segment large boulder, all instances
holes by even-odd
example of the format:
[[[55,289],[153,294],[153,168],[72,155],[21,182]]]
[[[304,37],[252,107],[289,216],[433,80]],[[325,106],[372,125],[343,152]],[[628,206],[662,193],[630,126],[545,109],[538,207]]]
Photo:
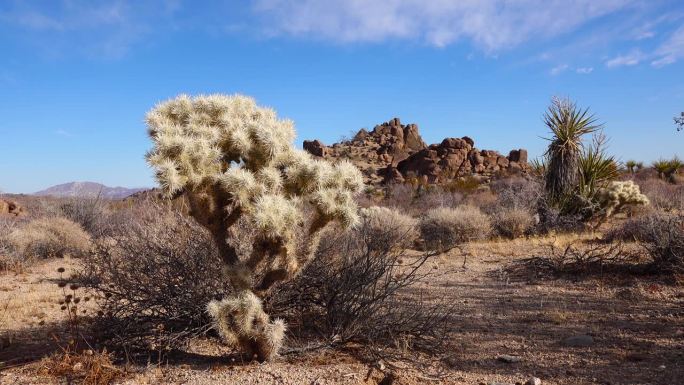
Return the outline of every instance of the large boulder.
[[[24,214],[24,208],[17,203],[16,202],[4,199],[0,199],[0,214],[10,215],[14,216],[18,216]]]
[[[328,147],[324,145],[320,140],[314,140],[310,141],[308,140],[304,140],[303,145],[303,149],[315,156],[322,157],[326,157],[328,154]]]
[[[527,150],[523,149],[520,149],[516,150],[511,150],[508,157],[509,161],[520,163],[527,163]]]

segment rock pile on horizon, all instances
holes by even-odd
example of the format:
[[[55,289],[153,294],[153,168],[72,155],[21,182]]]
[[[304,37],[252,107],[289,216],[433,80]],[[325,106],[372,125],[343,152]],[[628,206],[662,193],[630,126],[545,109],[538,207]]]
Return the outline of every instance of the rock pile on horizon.
[[[434,184],[442,184],[464,177],[476,175],[487,179],[496,173],[523,173],[528,170],[527,151],[523,149],[512,150],[505,156],[496,151],[476,149],[473,139],[466,136],[459,138],[447,138],[438,144],[426,145],[420,135],[416,124],[402,125],[398,117],[376,126],[370,131],[362,129],[350,140],[327,146],[318,140],[304,141],[303,148],[313,155],[330,160],[341,159],[348,159],[361,169],[368,184],[397,183],[413,180]]]

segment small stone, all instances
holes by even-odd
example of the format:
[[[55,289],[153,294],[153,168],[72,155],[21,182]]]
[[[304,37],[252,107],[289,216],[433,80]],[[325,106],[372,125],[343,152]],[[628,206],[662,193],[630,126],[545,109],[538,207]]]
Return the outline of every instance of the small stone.
[[[665,370],[666,368],[666,366],[665,365],[661,365],[657,368],[660,370]]]
[[[541,379],[540,379],[536,377],[531,377],[530,380],[529,378],[525,384],[526,385],[541,385],[542,383]]]
[[[577,335],[573,336],[567,338],[563,340],[563,345],[571,347],[586,347],[594,345],[594,338],[588,335]]]
[[[504,354],[497,357],[497,360],[508,363],[516,363],[521,361],[522,360],[520,357],[511,355]]]
[[[73,371],[76,372],[82,371],[84,366],[80,361],[73,366]]]

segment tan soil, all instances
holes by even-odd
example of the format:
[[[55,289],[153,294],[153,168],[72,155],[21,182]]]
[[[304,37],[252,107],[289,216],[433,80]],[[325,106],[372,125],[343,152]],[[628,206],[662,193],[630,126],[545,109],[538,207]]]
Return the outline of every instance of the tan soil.
[[[676,385],[684,382],[684,288],[667,284],[655,278],[612,275],[591,278],[541,280],[531,275],[521,277],[510,274],[506,268],[516,261],[543,253],[548,243],[565,244],[577,237],[563,237],[475,243],[436,258],[430,267],[446,273],[427,287],[451,296],[458,306],[452,317],[453,330],[446,353],[432,359],[414,352],[412,360],[385,362],[385,374],[376,368],[377,362],[364,362],[348,349],[344,352],[327,350],[283,357],[266,364],[236,362],[225,348],[209,340],[195,341],[185,357],[172,362],[152,363],[144,367],[127,367],[128,375],[119,382],[131,384],[438,384],[523,383],[532,376],[540,377],[544,384],[570,385],[583,384],[641,384]],[[68,260],[51,260],[31,267],[22,274],[6,273],[0,276],[0,334],[4,340],[0,353],[0,362],[10,367],[0,371],[0,384],[55,384],[64,382],[54,377],[37,375],[43,357],[54,352],[56,348],[49,335],[58,329],[64,315],[55,304],[61,295],[53,281],[60,275],[55,271],[59,266],[74,267],[76,262]],[[595,339],[591,347],[566,347],[561,342],[568,336],[587,334]],[[496,359],[503,354],[519,356],[522,360],[517,363],[505,363]],[[466,269],[462,267],[464,253],[467,257]],[[390,382],[387,373],[392,373],[395,381]]]

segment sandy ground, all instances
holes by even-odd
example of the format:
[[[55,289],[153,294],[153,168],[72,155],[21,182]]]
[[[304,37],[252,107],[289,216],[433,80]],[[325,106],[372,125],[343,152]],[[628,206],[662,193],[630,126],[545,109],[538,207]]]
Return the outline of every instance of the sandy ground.
[[[507,268],[521,259],[544,252],[544,245],[553,242],[561,244],[571,241],[572,237],[475,243],[436,258],[431,267],[448,273],[428,285],[451,297],[457,305],[451,321],[452,331],[445,354],[431,359],[415,353],[415,360],[381,363],[365,362],[349,352],[324,350],[301,355],[291,355],[266,364],[240,363],[209,341],[198,341],[186,357],[167,362],[125,368],[128,374],[118,382],[128,384],[351,384],[522,384],[533,376],[540,378],[543,384],[684,385],[684,288],[670,285],[653,278],[608,275],[579,279],[538,279],[532,275],[522,277],[511,274]],[[62,294],[55,284],[58,267],[73,268],[77,262],[68,260],[50,260],[34,266],[20,274],[7,273],[0,277],[0,384],[57,384],[65,381],[49,375],[38,375],[42,358],[58,349],[50,336],[57,331],[65,316],[56,303]],[[590,336],[594,341],[588,346],[568,346],[566,339],[574,336]],[[508,363],[497,359],[504,354],[519,357],[519,362]],[[468,258],[464,269],[463,262],[464,254]],[[376,367],[384,366],[384,373]]]

